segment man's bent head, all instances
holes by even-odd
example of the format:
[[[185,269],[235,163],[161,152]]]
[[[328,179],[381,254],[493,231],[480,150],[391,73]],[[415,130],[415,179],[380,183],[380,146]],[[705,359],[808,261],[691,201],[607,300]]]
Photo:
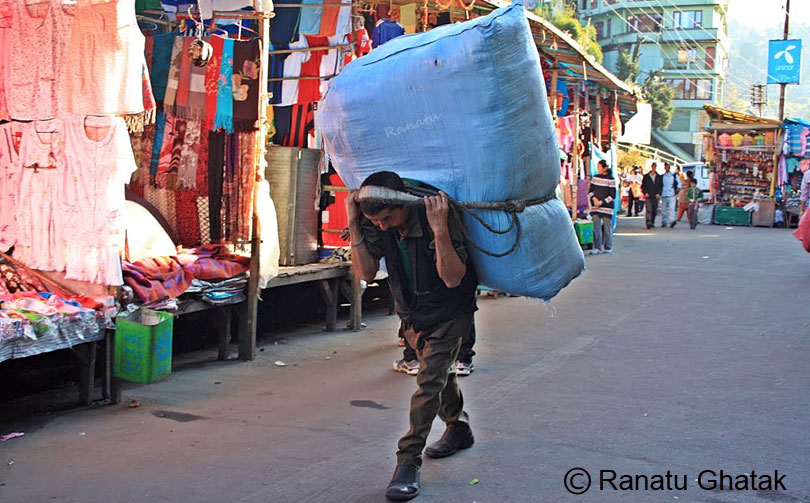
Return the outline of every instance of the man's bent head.
[[[375,225],[384,231],[391,229],[397,230],[406,228],[409,211],[406,206],[378,201],[362,200],[360,203],[360,208],[363,214]],[[406,191],[404,181],[395,173],[387,171],[381,171],[372,174],[367,177],[361,185],[361,187],[371,186],[382,187],[402,192]]]

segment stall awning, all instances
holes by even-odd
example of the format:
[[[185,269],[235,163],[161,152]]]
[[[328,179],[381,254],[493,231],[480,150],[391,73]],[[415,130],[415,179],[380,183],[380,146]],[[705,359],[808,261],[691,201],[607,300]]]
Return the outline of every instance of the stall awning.
[[[781,123],[775,119],[770,119],[733,111],[711,105],[704,105],[703,107],[712,121],[712,126],[708,129],[722,129],[721,124],[744,126],[750,129],[763,129],[755,126],[772,126],[764,129],[774,129],[780,127]],[[733,127],[729,129],[737,129]]]
[[[584,80],[592,84],[600,86],[617,94],[620,108],[625,115],[631,115],[636,112],[636,103],[641,100],[641,90],[638,86],[626,83],[614,75],[601,65],[572,38],[568,34],[541,17],[527,10],[526,14],[539,51],[547,58],[553,61],[557,60],[558,66],[564,71],[564,77],[570,80]],[[486,3],[499,8],[511,5],[503,0],[486,0]]]

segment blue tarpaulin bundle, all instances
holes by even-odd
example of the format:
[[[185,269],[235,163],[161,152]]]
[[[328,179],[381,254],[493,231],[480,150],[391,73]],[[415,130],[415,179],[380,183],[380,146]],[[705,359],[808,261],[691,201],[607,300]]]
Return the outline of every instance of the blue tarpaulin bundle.
[[[323,136],[325,149],[341,178],[354,189],[370,174],[385,169],[439,188],[457,200],[487,202],[542,199],[555,193],[560,173],[556,134],[549,109],[539,59],[522,5],[516,4],[471,21],[439,27],[429,32],[398,37],[349,64],[330,84],[316,115],[316,126]],[[544,299],[552,298],[584,269],[584,258],[567,211],[561,201],[555,198],[517,213],[522,230],[518,247],[505,257],[495,258],[470,247],[470,253],[482,284],[510,293]],[[500,236],[489,231],[467,214],[463,218],[471,240],[492,253],[507,252],[515,241],[517,229]],[[497,209],[478,212],[492,228],[507,229],[511,222],[510,214]]]

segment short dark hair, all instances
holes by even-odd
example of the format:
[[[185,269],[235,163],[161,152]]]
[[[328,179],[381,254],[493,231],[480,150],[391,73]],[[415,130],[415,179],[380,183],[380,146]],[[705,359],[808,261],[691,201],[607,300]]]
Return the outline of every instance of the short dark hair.
[[[362,183],[361,187],[371,186],[388,188],[394,190],[402,192],[406,190],[405,185],[402,179],[398,174],[388,171],[381,171],[370,174]],[[398,209],[404,206],[377,201],[360,201],[360,208],[363,213],[367,215],[377,215],[385,209]]]
[[[690,178],[689,180],[690,184],[692,183],[697,184],[697,180],[694,178]]]

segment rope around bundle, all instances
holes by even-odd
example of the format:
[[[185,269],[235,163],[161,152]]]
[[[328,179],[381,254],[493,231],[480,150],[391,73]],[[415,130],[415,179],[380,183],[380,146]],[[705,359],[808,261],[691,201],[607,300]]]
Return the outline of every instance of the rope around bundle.
[[[516,235],[513,244],[507,251],[499,253],[486,250],[471,238],[466,228],[462,225],[462,230],[466,241],[474,248],[484,254],[496,258],[504,257],[512,253],[518,246],[522,233],[522,229],[518,214],[524,211],[528,207],[548,202],[557,197],[554,192],[543,197],[529,200],[512,200],[497,202],[458,201],[448,196],[450,206],[453,211],[465,213],[473,218],[489,232],[499,235],[504,235],[516,228]],[[406,187],[407,193],[383,187],[373,186],[365,186],[360,189],[357,199],[395,205],[419,205],[424,203],[423,198],[438,195],[438,190],[419,187]],[[511,216],[511,222],[508,228],[502,230],[492,227],[479,215],[474,210],[503,211]]]

